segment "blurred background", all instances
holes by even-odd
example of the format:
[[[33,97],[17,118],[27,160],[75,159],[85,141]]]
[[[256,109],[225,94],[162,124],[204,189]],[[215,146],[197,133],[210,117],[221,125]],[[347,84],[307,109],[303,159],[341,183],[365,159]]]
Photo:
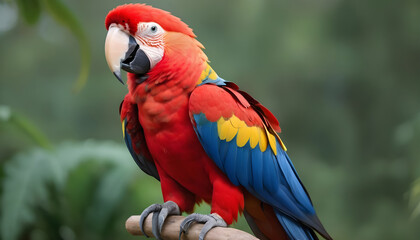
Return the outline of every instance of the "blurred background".
[[[420,239],[420,81],[420,1],[403,0],[399,1],[376,0],[362,1],[328,0],[310,1],[246,0],[178,1],[156,0],[145,2],[174,13],[192,27],[217,73],[226,80],[235,82],[270,109],[278,118],[283,131],[281,136],[296,167],[311,196],[320,218],[334,239]],[[140,213],[148,205],[162,201],[159,183],[141,172],[129,155],[123,142],[118,112],[119,105],[127,91],[108,70],[104,55],[105,34],[104,19],[109,10],[127,1],[37,0],[2,0],[0,4],[0,215],[0,238],[5,240],[30,239],[136,239],[125,232],[124,223],[128,216]],[[235,227],[250,231],[242,217]],[[207,213],[210,207],[203,205],[197,211]]]

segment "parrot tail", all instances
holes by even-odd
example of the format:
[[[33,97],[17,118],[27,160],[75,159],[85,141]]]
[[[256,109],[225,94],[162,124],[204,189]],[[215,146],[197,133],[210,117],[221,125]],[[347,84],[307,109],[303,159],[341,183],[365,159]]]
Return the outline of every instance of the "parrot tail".
[[[297,239],[301,240],[305,239],[312,240],[319,240],[313,230],[297,222],[273,209],[273,207],[261,201],[246,191],[244,191],[245,203],[244,215],[255,236],[262,240],[293,240]]]
[[[285,215],[276,211],[275,211],[277,217],[290,239],[296,240],[300,239],[317,240],[318,240],[318,238],[314,231],[306,226],[293,220]]]

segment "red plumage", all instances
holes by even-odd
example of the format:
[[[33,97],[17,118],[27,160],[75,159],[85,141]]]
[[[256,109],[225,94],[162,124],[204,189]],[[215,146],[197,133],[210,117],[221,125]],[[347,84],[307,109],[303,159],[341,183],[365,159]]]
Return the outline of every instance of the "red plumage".
[[[127,115],[126,106],[136,105],[138,109],[138,124],[142,126],[149,151],[159,173],[164,201],[175,201],[182,211],[192,212],[195,204],[204,201],[212,204],[212,212],[216,212],[230,225],[244,208],[244,201],[242,191],[231,183],[206,154],[199,141],[190,121],[188,105],[190,92],[195,88],[197,80],[205,66],[207,58],[201,49],[201,44],[193,38],[195,36],[190,29],[177,18],[164,11],[144,5],[123,5],[111,11],[106,20],[106,27],[115,22],[128,22],[131,30],[140,21],[156,21],[167,31],[165,38],[165,54],[161,61],[148,73],[149,77],[144,83],[137,84],[135,74],[128,74],[128,82],[129,92],[124,101],[132,104],[123,104],[120,118],[125,119]],[[134,124],[126,128],[137,128]]]
[[[141,79],[137,74],[129,73],[127,82],[129,91],[121,107],[121,120],[126,123],[125,132],[130,135],[129,150],[142,157],[135,159],[143,170],[148,168],[148,163],[157,169],[158,177],[152,172],[147,172],[160,180],[164,202],[173,201],[178,205],[181,211],[192,212],[195,204],[204,201],[211,204],[211,212],[220,215],[227,224],[232,224],[245,209],[253,228],[259,237],[273,239],[288,239],[287,235],[274,211],[274,207],[270,205],[248,192],[243,185],[235,186],[206,152],[197,134],[193,115],[205,112],[206,121],[215,123],[221,118],[229,119],[234,115],[249,127],[255,126],[263,129],[263,133],[268,138],[267,130],[275,135],[274,131],[280,132],[279,123],[272,113],[249,95],[241,90],[233,83],[226,83],[225,87],[209,84],[197,88],[207,64],[207,57],[202,50],[203,46],[197,41],[191,29],[178,18],[165,11],[142,4],[128,4],[113,9],[106,18],[105,24],[107,29],[113,24],[122,25],[125,32],[136,35],[139,22],[156,22],[165,30],[163,38],[164,46],[164,55],[160,60],[147,74],[147,79]],[[309,235],[316,237],[308,225]],[[295,180],[299,185],[301,180]],[[297,220],[290,216],[292,221]]]
[[[128,24],[131,34],[135,34],[137,30],[137,24],[140,22],[157,22],[167,31],[179,32],[187,35],[191,37],[196,37],[192,30],[188,25],[181,21],[179,18],[172,15],[169,12],[159,9],[143,4],[126,4],[117,7],[110,12],[107,16],[105,20],[105,26],[107,30],[112,23],[124,25]]]

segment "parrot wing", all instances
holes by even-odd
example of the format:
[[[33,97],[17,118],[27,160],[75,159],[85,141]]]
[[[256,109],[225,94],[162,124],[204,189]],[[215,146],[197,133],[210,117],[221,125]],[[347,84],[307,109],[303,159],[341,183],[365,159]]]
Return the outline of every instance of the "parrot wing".
[[[136,105],[132,103],[128,100],[129,96],[128,94],[120,105],[120,114],[122,125],[123,136],[128,149],[133,158],[140,169],[149,175],[154,177],[158,180],[160,180],[157,169],[155,165],[151,155],[148,149],[144,135],[143,129],[138,119],[138,110]]]
[[[292,164],[287,154],[286,149],[276,132],[280,130],[278,122],[272,113],[249,95],[241,90],[234,84],[230,82],[223,82],[223,84],[203,84],[192,91],[189,104],[191,121],[201,143],[207,154],[235,185],[242,186],[249,192],[264,202],[273,206],[277,218],[287,232],[292,234],[296,239],[312,239],[314,234],[308,229],[302,229],[300,223],[317,231],[328,239],[328,234],[317,217],[311,201]]]

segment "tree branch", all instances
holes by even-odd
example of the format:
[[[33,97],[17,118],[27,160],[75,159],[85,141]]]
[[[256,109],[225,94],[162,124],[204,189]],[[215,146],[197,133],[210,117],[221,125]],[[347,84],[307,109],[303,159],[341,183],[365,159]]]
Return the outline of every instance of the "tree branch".
[[[248,233],[232,228],[227,228],[217,227],[208,232],[205,238],[207,240],[231,240],[235,239],[250,240],[257,240],[257,238],[253,236]],[[178,240],[180,226],[181,222],[186,218],[182,216],[169,216],[165,221],[162,230],[161,237],[166,240]],[[127,231],[133,235],[143,235],[140,229],[139,224],[140,216],[136,215],[128,218],[126,222],[126,227]],[[194,240],[198,239],[201,230],[204,224],[193,223],[187,235],[184,234],[182,238],[184,240]],[[146,218],[144,226],[145,231],[148,236],[153,237],[152,228],[152,213]]]

